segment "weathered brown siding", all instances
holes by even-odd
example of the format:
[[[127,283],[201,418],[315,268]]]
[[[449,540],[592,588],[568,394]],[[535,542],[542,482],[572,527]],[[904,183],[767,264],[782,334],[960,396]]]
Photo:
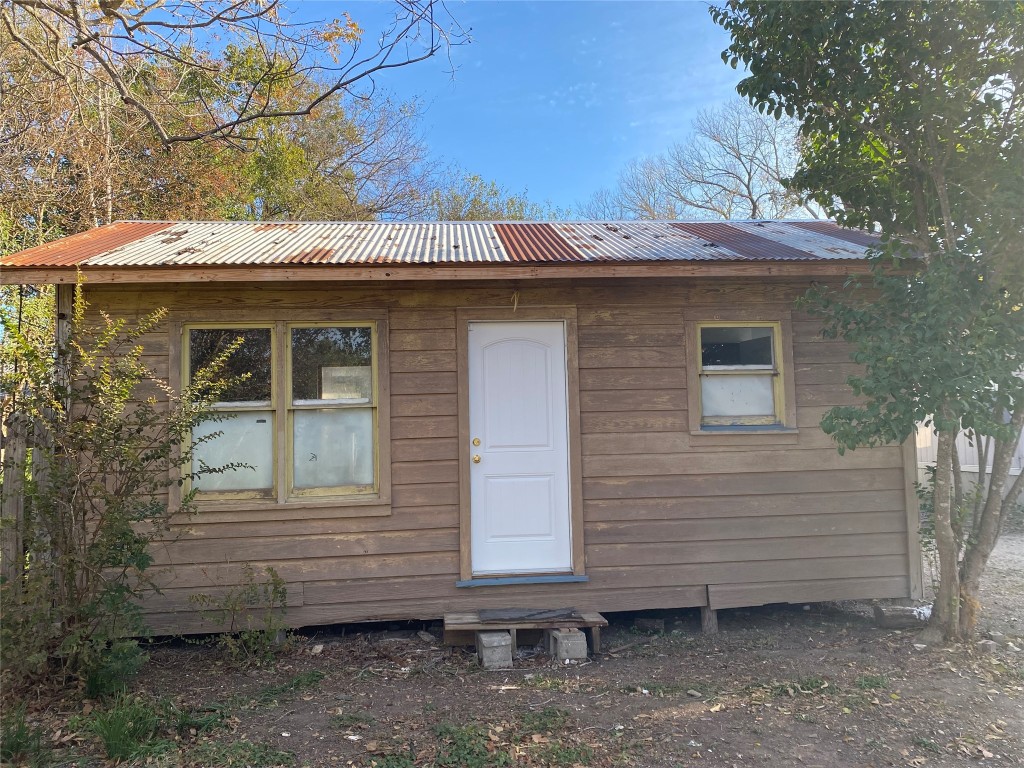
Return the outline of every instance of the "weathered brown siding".
[[[916,533],[908,529],[905,455],[900,446],[856,451],[840,457],[817,426],[824,409],[854,401],[844,379],[854,370],[842,344],[819,338],[814,320],[792,313],[798,434],[691,435],[687,408],[684,318],[726,309],[751,308],[787,316],[806,283],[689,280],[399,285],[251,284],[89,288],[92,306],[128,316],[162,305],[170,310],[169,323],[216,321],[324,321],[368,310],[386,310],[389,330],[392,490],[391,506],[375,516],[348,516],[345,506],[325,504],[283,508],[257,501],[230,509],[206,510],[176,526],[177,540],[158,546],[154,552],[164,592],[148,601],[149,621],[156,632],[190,632],[204,628],[187,600],[196,591],[218,596],[238,581],[242,563],[273,566],[289,586],[288,622],[294,625],[366,620],[440,617],[445,611],[520,606],[615,610],[695,606],[730,607],[770,602],[906,596],[915,591]],[[457,308],[509,307],[516,290],[519,307],[572,307],[577,311],[585,562],[589,583],[455,588],[460,569]],[[168,359],[176,346],[164,332],[147,339],[147,353],[159,374],[179,375]]]

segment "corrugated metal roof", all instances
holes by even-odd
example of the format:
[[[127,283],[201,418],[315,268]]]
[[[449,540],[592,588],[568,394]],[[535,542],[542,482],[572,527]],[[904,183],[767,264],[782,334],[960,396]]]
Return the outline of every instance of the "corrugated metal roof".
[[[85,263],[88,259],[172,226],[170,222],[115,222],[94,229],[21,251],[5,257],[0,262],[5,266],[73,266]]]
[[[864,258],[864,245],[878,241],[874,236],[846,231],[829,222],[783,221],[749,222],[662,222],[657,221],[532,223],[516,222],[444,222],[422,223],[356,222],[119,222],[5,257],[0,262],[3,267],[30,268],[65,267],[180,267],[303,265],[376,265],[526,263],[721,261],[817,261]]]
[[[869,247],[879,244],[879,236],[859,230],[841,227],[833,221],[825,220],[802,220],[790,222],[798,228],[809,230],[832,237],[847,241],[854,244]]]
[[[585,253],[589,261],[670,261],[745,260],[742,254],[717,245],[709,245],[706,240],[677,228],[673,222],[590,222],[553,224],[563,237]]]

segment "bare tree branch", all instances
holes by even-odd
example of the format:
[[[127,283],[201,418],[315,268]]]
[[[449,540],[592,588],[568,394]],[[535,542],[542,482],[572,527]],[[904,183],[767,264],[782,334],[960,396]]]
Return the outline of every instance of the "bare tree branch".
[[[247,127],[265,118],[305,116],[336,93],[357,94],[357,88],[373,91],[375,74],[422,61],[469,39],[440,0],[394,0],[395,16],[378,37],[369,41],[363,29],[349,17],[317,22],[295,21],[281,0],[186,0],[132,4],[111,0],[94,3],[77,0],[0,0],[0,32],[50,73],[74,85],[82,78],[69,77],[74,70],[114,91],[121,102],[139,114],[165,145],[201,140],[224,139],[236,142],[249,140]],[[275,96],[291,75],[320,85],[305,103],[282,108]],[[158,72],[175,72],[186,87],[172,90],[160,87]],[[170,120],[162,106],[174,100],[180,114]]]
[[[800,198],[787,187],[787,179],[796,168],[798,139],[794,124],[762,115],[738,100],[720,109],[701,112],[692,125],[693,133],[686,142],[673,145],[661,155],[631,161],[620,174],[617,186],[613,191],[604,191],[579,209],[582,214],[614,210],[627,214],[622,218],[658,219],[689,218],[732,219],[780,218],[792,215],[820,217],[818,209]]]

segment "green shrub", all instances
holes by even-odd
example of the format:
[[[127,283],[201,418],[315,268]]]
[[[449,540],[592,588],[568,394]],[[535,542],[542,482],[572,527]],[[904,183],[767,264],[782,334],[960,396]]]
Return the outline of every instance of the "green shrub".
[[[130,326],[125,320],[89,313],[78,289],[65,340],[58,344],[52,334],[26,333],[4,305],[0,305],[0,334],[4,341],[0,372],[0,391],[12,394],[0,404],[9,446],[30,446],[24,451],[8,452],[0,494],[22,498],[24,511],[12,535],[20,542],[25,556],[4,566],[12,571],[0,585],[0,671],[5,692],[36,679],[64,681],[80,678],[96,694],[115,692],[143,664],[144,656],[122,639],[145,634],[138,600],[152,588],[150,544],[168,538],[173,515],[194,513],[194,493],[186,492],[174,510],[167,507],[168,488],[180,482],[176,471],[189,465],[195,445],[214,438],[217,433],[192,442],[192,428],[201,422],[225,418],[212,410],[212,404],[231,382],[220,375],[237,342],[179,393],[149,369],[140,341],[156,331],[166,313],[159,309]],[[233,467],[203,468],[213,473]]]
[[[148,659],[148,655],[142,651],[137,642],[133,640],[119,640],[84,662],[83,676],[85,694],[91,698],[99,698],[122,692],[126,689],[128,682],[135,677]]]

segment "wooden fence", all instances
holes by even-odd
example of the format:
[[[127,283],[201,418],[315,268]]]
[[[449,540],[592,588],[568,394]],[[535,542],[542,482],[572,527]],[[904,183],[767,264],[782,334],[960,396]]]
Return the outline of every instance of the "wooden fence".
[[[923,472],[926,467],[934,466],[936,459],[936,435],[931,429],[919,426],[917,434],[917,458],[919,470],[919,478],[923,480]],[[962,471],[971,475],[980,473],[980,453],[979,446],[971,442],[965,434],[961,433],[958,437],[956,443]],[[1011,462],[1010,477],[1018,475],[1024,470],[1024,435],[1017,445]],[[990,445],[987,451],[986,473],[990,473],[992,468],[993,449]],[[1020,499],[1024,504],[1024,493]]]
[[[25,563],[25,553],[23,537],[26,509],[26,485],[30,477],[37,484],[45,482],[45,476],[48,470],[45,450],[51,445],[42,429],[36,427],[31,418],[15,411],[9,415],[2,425],[0,432],[0,456],[2,460],[2,484],[0,488],[0,579],[11,585],[19,585]]]

